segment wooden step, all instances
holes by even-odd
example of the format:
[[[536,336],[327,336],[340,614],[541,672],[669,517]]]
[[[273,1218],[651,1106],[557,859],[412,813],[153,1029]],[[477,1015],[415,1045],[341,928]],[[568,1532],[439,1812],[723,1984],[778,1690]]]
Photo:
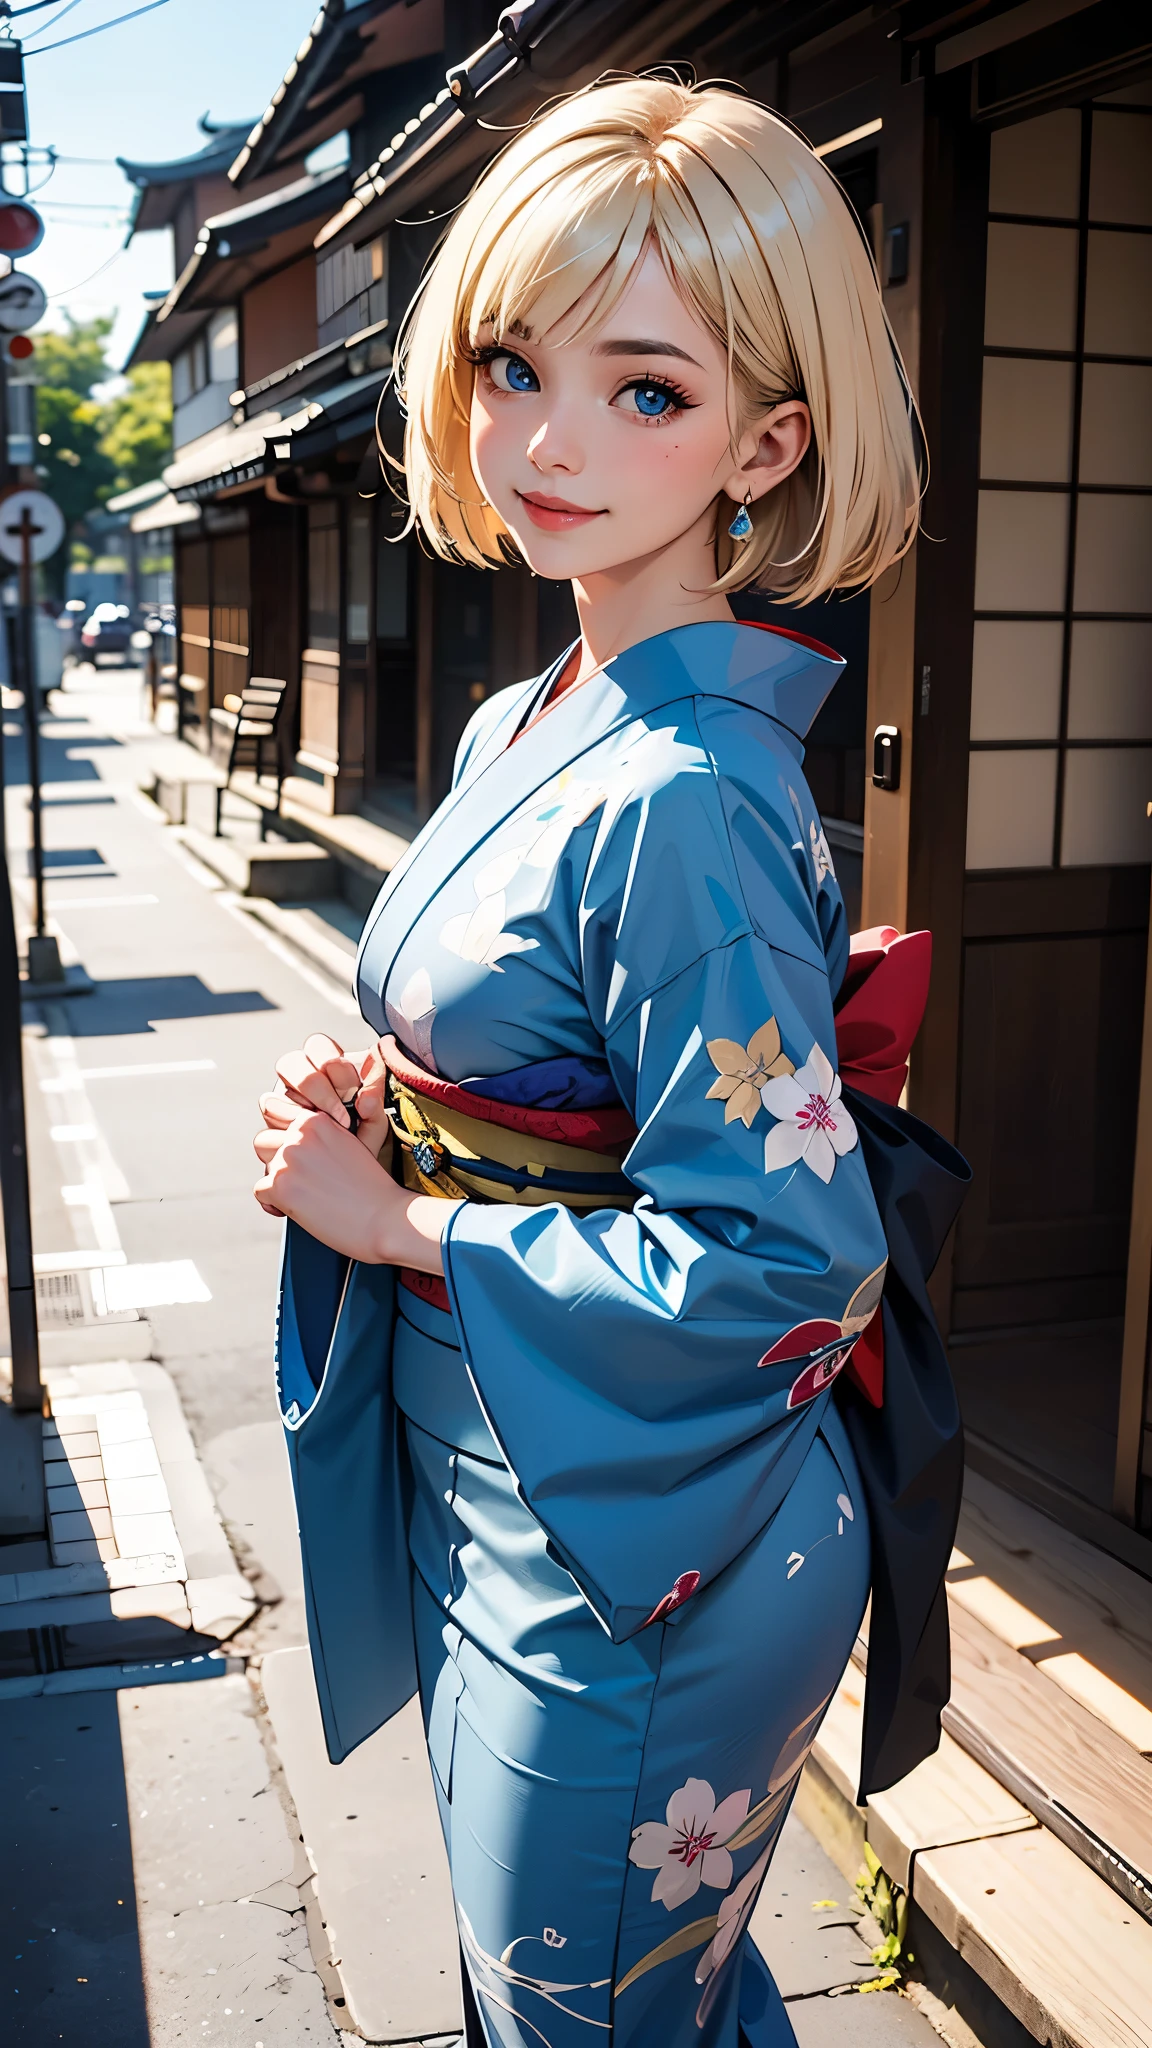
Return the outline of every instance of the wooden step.
[[[944,1714],[945,1730],[1147,1921],[1152,1921],[1152,1764],[1101,1720],[951,1599],[953,1694]]]
[[[1152,1590],[1146,1578],[1030,1505],[969,1470],[949,1585],[957,1601],[1077,1698],[1139,1750],[1152,1754]]]
[[[845,1673],[813,1749],[797,1798],[797,1811],[850,1880],[863,1835],[889,1873],[1013,2017],[1048,2048],[1152,2048],[1152,1929],[1121,1897],[947,1734],[939,1750],[896,1787],[855,1808],[863,1718],[864,1675],[853,1663]]]
[[[913,1896],[923,1912],[1037,2040],[1054,2048],[1148,2048],[1152,2041],[1152,1929],[1045,1827],[925,1852],[914,1861]]]

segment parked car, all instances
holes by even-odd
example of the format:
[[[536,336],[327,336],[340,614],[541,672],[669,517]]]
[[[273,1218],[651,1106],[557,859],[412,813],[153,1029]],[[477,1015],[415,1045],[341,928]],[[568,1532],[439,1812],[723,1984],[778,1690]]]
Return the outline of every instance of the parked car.
[[[126,661],[131,653],[130,643],[133,624],[131,610],[127,605],[102,602],[94,608],[82,628],[80,636],[82,648],[95,663],[108,658]]]

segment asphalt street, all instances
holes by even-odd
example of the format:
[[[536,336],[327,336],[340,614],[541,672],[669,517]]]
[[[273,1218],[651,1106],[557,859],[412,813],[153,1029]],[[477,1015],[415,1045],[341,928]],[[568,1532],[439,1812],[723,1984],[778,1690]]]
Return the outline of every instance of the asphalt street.
[[[252,1199],[257,1095],[271,1084],[277,1055],[319,1029],[354,1047],[366,1039],[349,994],[263,926],[199,864],[139,789],[155,767],[178,773],[178,747],[144,722],[137,676],[82,668],[54,698],[42,738],[49,910],[95,984],[94,993],[27,1014],[26,1067],[36,1252],[107,1252],[129,1267],[172,1268],[172,1282],[147,1309],[155,1355],[173,1379],[236,1554],[264,1603],[236,1646],[250,1657],[304,1641],[302,1590],[287,1469],[272,1390],[271,1351],[279,1230]],[[259,2048],[346,2042],[313,1964],[300,1899],[299,1832],[249,1681],[237,1675],[203,1682],[0,1702],[0,1895],[7,1967],[0,1983],[0,2040],[39,2048],[156,2048],[196,2041]],[[939,2038],[912,2004],[891,1994],[828,1996],[868,1975],[868,1957],[845,1909],[852,1891],[796,1820],[790,1822],[757,1917],[803,2048],[930,2048]],[[9,860],[21,892],[27,820],[18,720],[5,715]],[[83,1113],[61,1124],[52,1081],[55,1060],[81,1076]],[[350,919],[342,906],[318,904],[305,914],[348,942]],[[250,832],[237,805],[230,830]]]

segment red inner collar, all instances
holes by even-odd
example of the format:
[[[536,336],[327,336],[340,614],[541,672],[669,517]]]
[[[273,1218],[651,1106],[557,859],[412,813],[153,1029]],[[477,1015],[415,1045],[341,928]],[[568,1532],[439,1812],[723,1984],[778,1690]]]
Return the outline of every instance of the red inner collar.
[[[801,645],[821,656],[843,664],[844,658],[840,653],[812,637],[793,629],[786,628],[777,624],[753,620],[740,620],[738,623],[784,637]]]

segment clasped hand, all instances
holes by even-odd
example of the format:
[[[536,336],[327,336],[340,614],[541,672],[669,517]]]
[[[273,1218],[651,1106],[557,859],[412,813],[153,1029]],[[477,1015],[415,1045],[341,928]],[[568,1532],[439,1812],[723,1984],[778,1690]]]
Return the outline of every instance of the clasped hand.
[[[326,1034],[313,1034],[299,1050],[284,1055],[276,1065],[277,1088],[259,1098],[263,1127],[252,1142],[264,1171],[254,1188],[255,1199],[270,1215],[291,1218],[321,1242],[357,1261],[411,1266],[427,1272],[443,1272],[440,1241],[450,1205],[403,1189],[390,1176],[392,1133],[385,1107],[387,1068],[378,1046],[361,1055],[348,1055]],[[354,1100],[358,1122],[353,1134],[348,1107]]]

